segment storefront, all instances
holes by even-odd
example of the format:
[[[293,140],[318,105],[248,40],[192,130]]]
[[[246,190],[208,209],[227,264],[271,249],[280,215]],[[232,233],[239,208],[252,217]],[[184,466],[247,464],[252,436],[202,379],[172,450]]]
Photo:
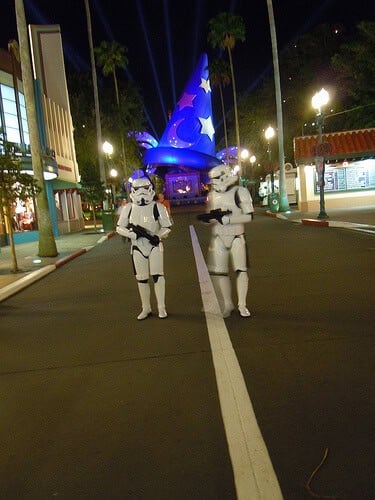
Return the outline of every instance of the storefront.
[[[375,128],[323,134],[322,139],[326,153],[324,157],[325,170],[324,179],[324,187],[325,203],[327,208],[340,208],[375,205]],[[315,156],[318,142],[318,136],[303,136],[294,139],[294,152],[298,173],[298,184],[299,188],[298,205],[300,210],[304,211],[319,210],[320,188],[318,181],[317,160]]]

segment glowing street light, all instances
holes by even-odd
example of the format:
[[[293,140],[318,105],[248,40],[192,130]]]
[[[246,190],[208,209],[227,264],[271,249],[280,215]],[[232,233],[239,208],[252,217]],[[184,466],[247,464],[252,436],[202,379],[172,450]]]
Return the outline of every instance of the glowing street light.
[[[242,148],[240,154],[241,160],[243,160],[243,174],[246,175],[247,171],[247,167],[246,162],[249,161],[249,162],[252,168],[253,167],[256,160],[255,156],[251,154],[249,150],[245,148]],[[237,172],[239,172],[239,167],[238,165]],[[239,182],[240,183],[241,182],[241,178],[240,177]]]
[[[249,159],[249,152],[245,147],[243,150],[242,148],[240,155],[241,159],[246,160],[248,157]]]
[[[103,152],[109,157],[111,156],[113,152],[113,148],[112,144],[111,144],[107,141],[105,141],[102,146]]]
[[[326,219],[328,216],[325,210],[324,188],[325,182],[324,175],[325,177],[325,168],[324,147],[322,139],[322,133],[324,126],[324,107],[329,101],[329,93],[323,88],[313,96],[311,102],[313,107],[316,111],[318,138],[318,145],[315,163],[318,174],[318,179],[320,198],[320,211],[317,218],[320,219]]]
[[[329,93],[323,88],[313,96],[311,101],[312,103],[313,108],[317,110],[317,115],[321,114],[322,113],[322,109],[329,101]]]
[[[275,131],[273,127],[271,126],[269,126],[265,131],[265,137],[268,142],[275,136]]]
[[[113,208],[114,202],[113,187],[111,183],[106,189],[107,198],[104,202],[104,206],[105,210],[110,210],[108,209]],[[107,163],[109,164],[111,157],[113,153],[113,148],[112,144],[107,141],[105,141],[102,145],[102,149],[107,159]],[[109,173],[110,177],[116,177],[112,175],[110,173],[116,169],[112,169]],[[107,169],[108,167],[110,165],[107,165]],[[117,175],[117,170],[116,173]]]

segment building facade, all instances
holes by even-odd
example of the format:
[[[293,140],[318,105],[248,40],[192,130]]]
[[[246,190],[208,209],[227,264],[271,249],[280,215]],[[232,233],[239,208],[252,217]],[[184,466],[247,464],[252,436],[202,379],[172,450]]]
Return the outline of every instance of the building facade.
[[[55,235],[84,230],[84,222],[79,191],[79,172],[75,154],[73,130],[66,79],[60,28],[58,25],[48,26],[39,26],[33,25],[29,27],[31,56],[33,66],[34,90],[45,182],[53,229]],[[0,49],[0,130],[5,140],[13,145],[15,153],[21,157],[22,170],[32,173],[29,134],[26,112],[26,105],[23,90],[21,69],[16,53],[9,45],[9,50]],[[15,205],[12,221],[16,243],[38,240],[37,221],[37,207],[34,199],[20,201]],[[2,244],[7,244],[6,232],[8,232],[3,215],[0,212],[0,232]]]

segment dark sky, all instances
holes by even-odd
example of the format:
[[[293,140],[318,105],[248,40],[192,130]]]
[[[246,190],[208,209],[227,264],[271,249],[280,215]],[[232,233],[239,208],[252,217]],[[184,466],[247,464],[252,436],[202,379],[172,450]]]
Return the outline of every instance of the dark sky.
[[[238,44],[234,53],[234,62],[237,75],[237,90],[240,92],[255,85],[264,71],[272,67],[272,59],[267,6],[267,0],[148,0],[90,0],[94,45],[99,45],[102,40],[114,40],[128,47],[129,68],[126,77],[134,80],[140,88],[144,101],[148,118],[149,132],[159,138],[165,127],[168,110],[173,110],[176,101],[180,97],[202,51],[207,52],[210,58],[212,52],[207,43],[208,20],[223,11],[230,11],[244,18],[246,30],[246,42]],[[279,52],[291,40],[321,23],[342,23],[349,28],[363,19],[375,21],[375,9],[371,0],[273,0]],[[87,29],[84,0],[24,0],[27,23],[35,24],[59,24],[61,28],[66,66],[72,65],[76,68],[90,69]],[[8,39],[17,38],[14,8],[14,0],[1,0],[0,47],[7,48]],[[220,118],[218,103],[213,95],[214,121]],[[226,97],[230,99],[230,89]]]

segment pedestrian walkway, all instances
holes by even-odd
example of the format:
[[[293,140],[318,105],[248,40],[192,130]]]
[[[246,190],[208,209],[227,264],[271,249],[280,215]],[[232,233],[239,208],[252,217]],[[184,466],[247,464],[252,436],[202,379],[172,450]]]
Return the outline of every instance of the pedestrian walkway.
[[[38,257],[38,241],[19,244],[15,245],[16,258],[19,271],[13,273],[13,259],[10,245],[6,246],[0,248],[0,301],[5,299],[16,292],[69,261],[88,251],[96,245],[105,241],[116,234],[115,231],[105,232],[100,228],[96,231],[92,228],[88,228],[83,231],[76,233],[65,234],[55,238],[58,254],[56,257]]]
[[[38,258],[38,242],[25,243],[16,245],[16,254],[19,271],[16,273],[12,272],[13,264],[10,246],[0,247],[0,301],[4,300],[41,277],[53,271],[70,260],[93,248],[96,244],[100,244],[116,234],[114,231],[105,232],[99,227],[96,232],[93,227],[87,227],[84,231],[62,235],[56,238],[58,256],[51,258]],[[255,212],[256,217],[266,215],[296,223],[308,224],[320,226],[337,227],[375,233],[375,206],[366,206],[356,208],[327,210],[329,217],[326,221],[317,219],[318,212],[302,212],[293,206],[288,212],[272,213],[268,208],[257,207]],[[172,207],[172,214],[177,215],[181,212],[201,212],[205,210],[205,205],[194,205],[190,206]]]
[[[367,226],[375,228],[375,206],[362,206],[364,207],[334,209],[330,210],[325,209],[329,218],[322,220],[318,219],[319,210],[316,211],[304,212],[292,207],[288,212],[273,213],[266,209],[266,213],[271,216],[292,221],[293,222],[333,227],[347,227],[348,229],[361,226]]]

